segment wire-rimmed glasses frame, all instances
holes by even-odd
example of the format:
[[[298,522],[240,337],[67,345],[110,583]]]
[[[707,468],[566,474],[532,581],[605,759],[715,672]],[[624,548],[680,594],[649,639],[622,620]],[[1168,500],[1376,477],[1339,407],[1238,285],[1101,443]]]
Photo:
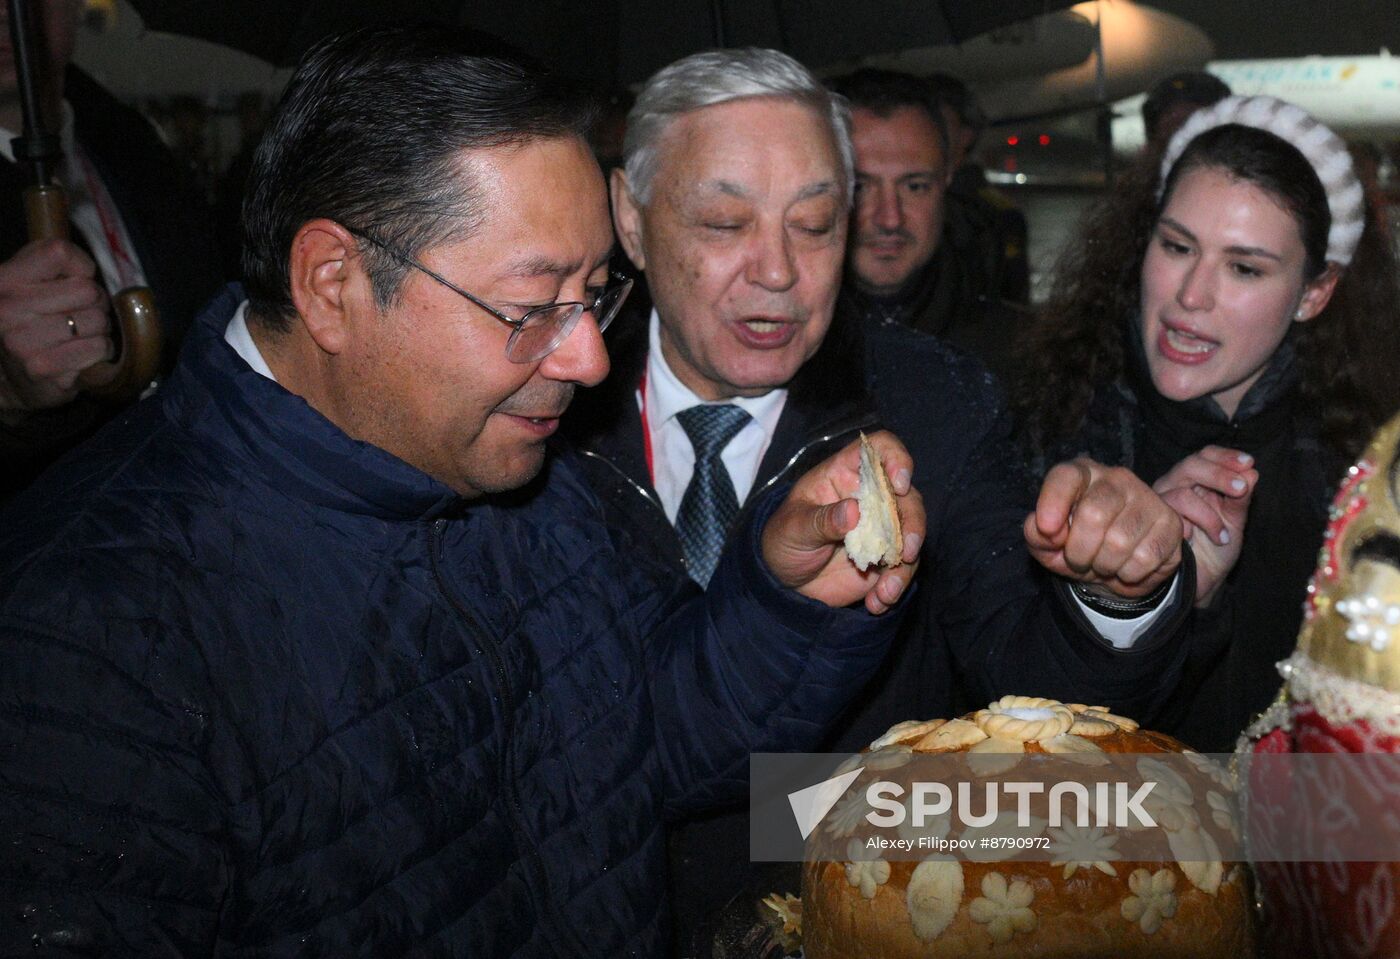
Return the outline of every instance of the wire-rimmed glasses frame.
[[[584,312],[592,312],[600,332],[604,331],[616,316],[632,287],[633,279],[615,271],[609,271],[609,277],[613,282],[602,291],[591,305],[576,301],[556,303],[531,309],[518,319],[508,316],[418,261],[364,230],[343,223],[346,230],[453,291],[511,328],[505,349],[507,360],[521,364],[536,362],[549,355],[569,337]]]

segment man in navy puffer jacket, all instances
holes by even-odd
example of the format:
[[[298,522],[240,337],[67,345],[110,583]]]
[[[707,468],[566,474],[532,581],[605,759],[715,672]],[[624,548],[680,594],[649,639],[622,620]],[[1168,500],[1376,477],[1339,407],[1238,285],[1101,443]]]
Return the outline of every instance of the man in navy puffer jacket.
[[[838,547],[854,516],[856,450],[848,448],[764,501],[722,558],[706,594],[654,569],[609,527],[571,456],[544,451],[575,386],[597,383],[608,367],[599,332],[626,291],[606,282],[611,239],[603,181],[583,142],[581,112],[537,75],[507,60],[467,56],[446,34],[408,29],[359,32],[319,46],[301,65],[254,166],[245,213],[249,289],[229,289],[201,318],[169,383],[68,458],[10,506],[0,529],[0,954],[139,956],[656,956],[666,944],[662,821],[742,791],[750,752],[805,747],[884,654],[901,595],[913,567],[859,575]],[[912,561],[924,526],[906,452],[885,434],[875,437],[900,499]]]

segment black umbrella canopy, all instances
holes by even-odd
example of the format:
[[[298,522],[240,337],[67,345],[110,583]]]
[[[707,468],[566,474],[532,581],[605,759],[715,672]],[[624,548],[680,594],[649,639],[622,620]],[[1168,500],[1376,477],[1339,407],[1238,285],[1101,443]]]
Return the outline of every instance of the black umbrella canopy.
[[[759,46],[783,49],[814,69],[839,60],[903,49],[961,42],[1001,26],[1069,6],[1072,0],[596,0],[517,0],[503,3],[472,0],[130,0],[149,29],[197,37],[240,49],[280,66],[291,65],[310,44],[329,32],[388,22],[428,21],[478,30],[542,59],[560,72],[602,87],[639,83],[661,67],[687,54],[716,47]]]

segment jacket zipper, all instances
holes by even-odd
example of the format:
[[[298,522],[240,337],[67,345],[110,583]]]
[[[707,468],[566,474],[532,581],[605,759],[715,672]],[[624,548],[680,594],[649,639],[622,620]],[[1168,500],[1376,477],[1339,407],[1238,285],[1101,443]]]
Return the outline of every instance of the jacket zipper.
[[[812,447],[822,444],[828,443],[842,435],[876,425],[878,421],[872,417],[837,431],[821,436],[804,443],[774,475],[760,487],[751,493],[749,499],[751,500],[757,495],[764,493],[785,476],[793,467]]]
[[[629,474],[607,457],[595,451],[581,448],[577,451],[582,455],[592,458],[608,466],[627,482],[630,487],[664,514],[664,510],[658,496],[653,493],[634,480]]]
[[[523,824],[523,806],[516,783],[510,772],[509,754],[513,733],[513,697],[503,655],[494,638],[475,616],[459,600],[444,578],[440,564],[446,520],[440,518],[433,521],[430,528],[430,561],[438,589],[461,618],[490,660],[496,675],[496,684],[502,707],[502,732],[497,775],[511,811],[510,827],[525,864],[538,888],[544,892],[546,901],[553,899],[548,879],[535,846],[526,833]],[[553,931],[556,950],[560,941],[567,942],[575,955],[585,955],[581,943],[568,934],[552,910],[545,909],[541,918]]]
[[[873,417],[808,440],[765,482],[751,491],[735,521],[735,529],[742,522],[746,521],[752,510],[752,504],[762,495],[788,476],[795,466],[809,451],[815,447],[827,444],[844,435],[873,425],[877,422]]]
[[[815,446],[827,443],[847,433],[875,425],[878,421],[871,416],[863,420],[827,434],[807,440],[777,472],[759,487],[751,491],[744,508],[736,519],[736,524],[744,515],[747,510],[747,504],[782,480],[798,461]],[[625,480],[628,485],[665,516],[664,509],[658,497],[633,479],[628,473],[607,457],[593,450],[579,448],[577,452],[605,464]]]

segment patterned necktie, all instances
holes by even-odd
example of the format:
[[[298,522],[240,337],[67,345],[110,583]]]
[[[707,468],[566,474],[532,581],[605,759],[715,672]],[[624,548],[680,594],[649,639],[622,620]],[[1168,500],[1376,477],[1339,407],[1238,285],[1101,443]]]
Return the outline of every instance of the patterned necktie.
[[[730,528],[739,511],[739,505],[731,478],[721,459],[721,452],[752,418],[738,406],[726,405],[697,405],[681,412],[676,416],[690,440],[695,453],[694,473],[684,493],[677,516],[676,529],[693,579],[702,586],[707,585],[717,563]]]

